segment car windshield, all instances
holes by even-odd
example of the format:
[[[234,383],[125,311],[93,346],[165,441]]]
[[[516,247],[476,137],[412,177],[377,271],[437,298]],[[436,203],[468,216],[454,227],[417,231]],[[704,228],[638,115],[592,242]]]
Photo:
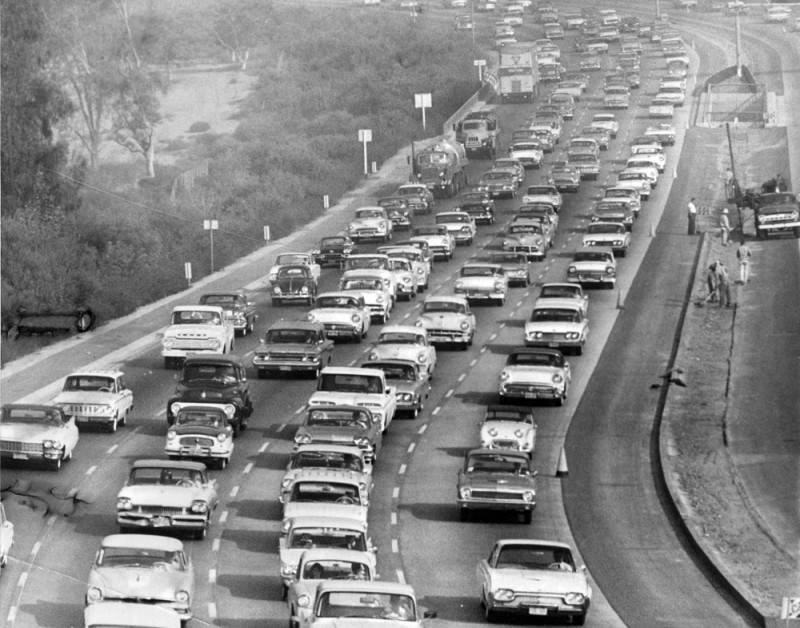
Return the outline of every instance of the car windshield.
[[[588,234],[623,234],[626,230],[623,225],[608,223],[593,223],[588,226]]]
[[[2,419],[2,423],[6,424],[11,423],[36,424],[53,427],[59,427],[64,424],[58,409],[41,408],[13,407],[3,407]]]
[[[571,552],[566,548],[529,544],[523,544],[517,545],[509,544],[502,547],[495,563],[496,568],[535,569],[553,569],[574,571],[575,567]]]
[[[216,412],[201,410],[180,410],[175,419],[175,425],[180,426],[188,425],[206,427],[214,429],[221,429],[225,426],[223,416]]]
[[[203,474],[201,470],[195,469],[176,467],[137,467],[132,470],[129,479],[128,485],[150,485],[173,486],[195,486],[203,483]]]
[[[348,279],[343,281],[341,289],[346,290],[382,290],[383,284],[380,279],[375,279],[355,278],[353,279]]]
[[[293,528],[288,534],[286,547],[294,549],[329,548],[351,549],[359,551],[367,551],[366,539],[361,531],[344,528],[328,527],[303,527]]]
[[[580,322],[580,313],[571,309],[545,308],[535,308],[532,312],[530,320],[533,322]]]
[[[202,381],[207,381],[211,380],[221,382],[225,384],[231,384],[237,380],[236,367],[229,364],[213,364],[191,363],[184,364],[181,381],[185,382]]]
[[[409,622],[417,622],[414,600],[409,596],[368,591],[362,592],[349,590],[345,591],[327,591],[321,594],[316,605],[315,618],[354,618],[379,619]]]
[[[382,388],[381,381],[378,376],[367,375],[363,375],[352,373],[326,373],[322,375],[318,389],[319,390],[373,394],[378,394],[382,392]]]
[[[585,261],[596,262],[606,262],[610,261],[609,255],[603,252],[584,251],[576,252],[573,259],[577,262]]]
[[[299,278],[304,279],[310,276],[309,274],[308,267],[304,266],[287,266],[279,269],[277,273],[278,280]]]
[[[528,186],[526,194],[529,195],[546,195],[548,196],[557,194],[556,192],[552,187],[548,186]]]
[[[275,260],[276,265],[299,264],[304,264],[308,263],[309,257],[305,254],[282,254],[277,256],[276,261]]]
[[[537,352],[527,352],[525,353],[519,353],[511,354],[508,359],[508,364],[512,365],[554,366],[560,366],[557,359],[553,354]]]
[[[200,310],[181,310],[172,313],[171,324],[176,325],[188,324],[189,325],[222,325],[222,320],[220,314],[214,311]]]
[[[509,229],[509,233],[513,234],[516,233],[529,233],[542,234],[542,229],[540,223],[518,223],[510,225]]]
[[[379,269],[386,268],[387,264],[387,260],[385,257],[371,256],[367,256],[363,257],[348,257],[346,263],[346,269]]]
[[[268,331],[265,337],[265,342],[269,344],[287,343],[300,344],[313,344],[318,338],[318,332],[314,330],[298,329],[274,329]]]
[[[481,276],[488,276],[503,275],[502,268],[495,266],[484,266],[470,265],[462,268],[460,273],[462,277]]]
[[[516,475],[530,475],[529,467],[524,457],[508,455],[483,453],[470,455],[465,466],[466,473],[504,473]]]
[[[414,186],[402,186],[398,188],[397,193],[400,195],[425,195],[427,188],[425,188]]]
[[[590,153],[578,153],[576,154],[570,154],[569,156],[570,162],[579,163],[597,163],[597,158],[594,154]]]
[[[441,312],[464,313],[467,311],[463,303],[447,301],[428,301],[424,303],[423,312],[427,313],[432,312]]]
[[[345,308],[350,309],[359,307],[359,302],[351,297],[343,296],[323,296],[317,298],[316,305],[317,308]]]
[[[379,335],[378,344],[425,344],[425,340],[423,335],[410,332],[384,332]]]
[[[539,150],[540,147],[539,144],[531,142],[515,142],[510,148],[511,151],[520,151]]]
[[[210,305],[218,305],[222,307],[227,307],[229,308],[237,304],[240,298],[236,295],[204,295],[201,300],[203,304]]]
[[[493,172],[488,172],[483,175],[482,180],[491,182],[492,181],[503,181],[508,179],[512,176],[509,172],[495,171],[491,171]]]
[[[115,389],[115,380],[111,377],[84,375],[78,375],[74,376],[68,376],[63,387],[65,391],[99,391],[110,392]]]
[[[378,363],[370,362],[369,367],[379,369],[383,371],[386,379],[400,381],[415,381],[418,379],[417,372],[413,365],[409,364]]]
[[[357,219],[372,218],[382,218],[384,215],[383,210],[377,209],[364,209],[355,211],[355,216]]]
[[[407,259],[396,257],[394,257],[389,260],[389,269],[393,271],[411,271],[410,263]]]
[[[306,421],[306,425],[313,426],[318,426],[357,427],[363,429],[367,429],[370,422],[370,417],[364,410],[359,410],[328,408],[315,409],[309,410]]]
[[[508,253],[496,253],[490,255],[490,260],[494,263],[514,265],[527,265],[527,260],[526,255],[510,252]]]
[[[344,469],[359,472],[364,472],[364,463],[362,457],[359,455],[351,453],[327,451],[300,451],[294,453],[290,460],[289,469],[314,468],[325,468]]]
[[[99,551],[96,563],[97,567],[128,567],[155,568],[167,571],[184,571],[184,565],[181,552],[158,549],[132,547],[128,548],[112,547],[104,547]]]
[[[368,565],[364,563],[338,559],[320,559],[315,558],[305,563],[301,572],[303,580],[371,580],[370,570]]]
[[[470,223],[471,219],[468,214],[458,213],[449,213],[445,214],[438,214],[435,219],[437,224],[457,222],[466,223]],[[503,177],[511,176],[504,173],[501,173]]]
[[[338,246],[345,245],[348,241],[343,237],[325,237],[327,238],[322,238],[320,242],[321,246],[327,247],[332,246]]]
[[[531,412],[500,408],[495,406],[488,410],[483,422],[492,421],[515,421],[533,424],[533,415]]]
[[[289,502],[316,503],[342,503],[354,505],[362,505],[357,485],[343,482],[327,481],[301,481],[294,482],[289,497]]]
[[[422,226],[414,228],[414,234],[422,236],[433,235],[443,235],[443,231],[438,226],[432,225],[430,226]]]

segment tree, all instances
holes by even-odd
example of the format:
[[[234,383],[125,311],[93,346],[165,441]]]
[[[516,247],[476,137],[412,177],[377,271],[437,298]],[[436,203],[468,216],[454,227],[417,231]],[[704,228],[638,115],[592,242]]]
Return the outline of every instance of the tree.
[[[271,11],[270,3],[257,2],[242,2],[237,1],[224,3],[216,10],[215,18],[211,27],[211,32],[216,42],[230,53],[232,62],[239,63],[241,70],[246,70],[251,48],[258,40],[259,35]],[[259,15],[258,19],[254,19],[253,15]],[[263,22],[259,17],[264,14]]]

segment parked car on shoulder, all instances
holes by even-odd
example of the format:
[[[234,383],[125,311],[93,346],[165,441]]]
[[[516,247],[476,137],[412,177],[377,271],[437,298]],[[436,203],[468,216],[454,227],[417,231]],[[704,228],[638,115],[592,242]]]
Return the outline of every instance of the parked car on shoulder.
[[[53,400],[53,404],[61,407],[66,415],[74,418],[77,426],[86,425],[102,426],[112,432],[116,432],[118,426],[124,425],[134,406],[133,393],[127,386],[123,372],[117,370],[76,371],[67,376],[61,391]]]
[[[513,285],[527,287],[531,284],[530,264],[527,257],[524,253],[520,253],[509,251],[489,251],[475,257],[473,261],[494,264],[498,264],[502,267],[507,278],[509,287]]]
[[[253,364],[260,379],[272,374],[296,372],[308,373],[317,378],[321,370],[331,362],[334,342],[326,336],[324,324],[318,321],[298,320],[299,321],[279,320],[270,326],[254,351]]]
[[[79,432],[74,416],[67,415],[59,405],[5,404],[2,408],[2,420],[0,420],[0,459],[7,460],[41,462],[58,471],[64,462],[71,459],[76,448],[79,438]]]
[[[499,377],[499,397],[502,402],[513,401],[521,402],[525,401],[542,400],[552,401],[561,406],[567,398],[571,379],[571,369],[560,350],[549,348],[520,348],[512,351]]]

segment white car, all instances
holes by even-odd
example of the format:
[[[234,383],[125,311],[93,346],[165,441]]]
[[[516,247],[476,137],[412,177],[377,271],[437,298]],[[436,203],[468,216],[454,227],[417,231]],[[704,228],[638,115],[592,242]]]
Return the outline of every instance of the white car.
[[[368,360],[373,361],[393,359],[411,360],[419,366],[422,372],[427,373],[428,379],[432,378],[437,360],[437,355],[435,347],[429,343],[427,331],[421,327],[413,325],[392,325],[384,327],[378,337],[378,341],[372,348],[368,355]]]
[[[413,246],[405,246],[390,245],[379,247],[378,251],[387,255],[390,259],[395,258],[408,260],[411,266],[412,271],[416,276],[416,285],[419,292],[423,292],[428,288],[431,269],[430,262],[426,260],[421,250]]]
[[[397,296],[397,286],[395,276],[391,270],[388,255],[381,253],[360,253],[349,255],[343,265],[343,271],[362,270],[366,270],[379,276],[383,279],[384,284],[391,294],[393,299]]]
[[[638,191],[641,200],[648,200],[652,189],[652,185],[651,181],[646,173],[633,170],[620,172],[616,177],[615,187],[630,187]]]
[[[651,145],[638,145],[631,148],[631,156],[645,156],[650,159],[656,167],[659,173],[663,173],[665,169],[667,160],[664,150],[660,145],[653,144]]]
[[[389,320],[393,306],[393,295],[382,276],[375,271],[363,270],[351,270],[342,274],[339,283],[339,290],[343,292],[355,292],[360,293],[370,312],[372,318],[384,324]]]
[[[454,292],[465,296],[468,301],[479,300],[486,300],[491,301],[501,306],[505,303],[508,291],[508,279],[501,264],[472,262],[466,264],[461,268],[460,273],[454,284]]]
[[[631,170],[646,173],[653,187],[656,187],[659,175],[658,169],[654,164],[652,160],[644,156],[635,155],[629,158],[626,162],[624,170]]]
[[[589,301],[588,296],[579,284],[560,282],[549,282],[542,285],[536,301],[543,304],[548,303],[550,299],[559,302],[564,299],[571,299],[582,306],[584,315],[588,313]]]
[[[544,153],[540,143],[535,140],[520,140],[511,144],[508,150],[509,156],[517,160],[522,164],[524,168],[539,168],[542,162]]]
[[[509,449],[523,452],[532,458],[535,448],[537,428],[531,409],[520,406],[510,406],[503,404],[489,405],[480,426],[480,438],[481,447],[488,449]]]
[[[119,425],[124,425],[133,408],[133,392],[126,386],[124,373],[117,370],[98,371],[85,371],[72,373],[66,377],[62,390],[53,400],[53,404],[60,406],[66,415],[74,417],[77,425],[99,425],[107,428],[114,433]]]
[[[7,460],[41,462],[56,470],[60,469],[64,461],[71,459],[79,439],[79,431],[74,418],[65,414],[61,407],[53,405],[7,404],[2,406],[2,420],[0,420],[0,458]]]
[[[522,204],[531,204],[539,202],[544,202],[552,204],[556,211],[560,211],[563,202],[563,198],[561,193],[554,184],[537,184],[528,186],[525,194],[522,199]]]
[[[587,231],[582,238],[582,247],[600,247],[611,248],[614,253],[615,257],[625,257],[630,244],[631,236],[629,231],[623,223],[599,221],[591,223],[587,227]]]
[[[476,327],[476,319],[465,296],[457,295],[437,295],[426,298],[422,308],[420,317],[414,325],[427,329],[429,341],[434,344],[459,344],[465,349],[473,343]]]
[[[371,324],[371,311],[367,305],[363,296],[357,292],[326,292],[318,295],[316,300],[315,307],[306,315],[309,321],[322,323],[327,337],[332,339],[343,338],[349,338],[359,343],[366,336]]]
[[[474,240],[477,230],[474,219],[469,213],[458,211],[452,211],[448,212],[440,212],[435,215],[435,223],[438,225],[444,225],[452,236],[457,244],[471,244]]]
[[[679,87],[675,86],[669,86],[665,87],[660,87],[654,99],[670,101],[675,106],[682,106],[685,101],[685,91]]]
[[[0,568],[5,567],[6,565],[11,546],[13,545],[14,529],[13,523],[7,519],[3,504],[0,501]]]
[[[170,324],[163,333],[161,351],[165,368],[172,368],[175,363],[182,362],[189,353],[201,353],[224,354],[233,351],[235,331],[232,320],[226,317],[221,306],[184,305],[175,307],[171,313]]]
[[[313,253],[297,252],[279,254],[275,259],[274,263],[270,269],[268,275],[268,279],[270,283],[274,282],[277,278],[278,272],[282,266],[289,265],[305,265],[310,269],[311,275],[317,283],[321,275],[321,266],[315,262]]]
[[[575,252],[567,270],[567,281],[582,284],[594,284],[612,288],[616,285],[616,261],[611,248],[597,247],[581,248]]]
[[[361,473],[369,491],[373,489],[373,462],[372,453],[351,442],[340,444],[331,441],[339,435],[335,429],[339,427],[334,419],[331,426],[311,426],[313,433],[306,429],[302,431],[310,434],[312,442],[295,444],[281,482],[281,493],[285,493],[292,484],[298,472],[306,468],[316,468],[347,469]],[[294,440],[307,440],[304,438],[297,438]],[[331,408],[337,408],[342,406],[331,406]]]
[[[524,332],[525,345],[532,347],[546,347],[557,348],[564,352],[568,350],[573,351],[576,355],[581,355],[589,332],[589,324],[582,305],[573,299],[564,299],[559,302],[548,298],[545,302],[535,302],[529,320],[525,323]]]
[[[660,123],[656,125],[648,126],[645,130],[644,135],[652,137],[658,140],[663,145],[673,145],[675,142],[677,133],[674,125],[669,123]]]
[[[592,590],[584,567],[576,567],[569,545],[560,542],[525,538],[521,539],[501,539],[496,541],[488,557],[479,562],[477,570],[480,587],[480,599],[487,621],[495,621],[500,615],[524,617],[567,618],[575,625],[583,625],[591,602]]]
[[[307,468],[298,470],[291,482],[280,494],[279,499],[283,507],[283,522],[281,528],[282,532],[287,531],[294,519],[307,516],[326,516],[348,518],[366,524],[369,499],[369,487],[361,473],[344,469],[331,469]]]
[[[551,401],[561,406],[567,398],[571,379],[571,369],[560,350],[548,348],[520,348],[511,352],[499,376],[498,394],[501,401],[524,402],[539,400]]]
[[[419,288],[418,282],[419,276],[414,270],[410,261],[404,257],[393,257],[388,260],[390,270],[394,276],[398,299],[402,297],[408,300],[415,298]]]
[[[591,126],[607,129],[610,133],[612,138],[616,137],[619,130],[619,124],[614,113],[597,113],[592,116],[592,119],[590,125]]]
[[[392,222],[385,209],[379,206],[367,206],[355,210],[354,218],[348,225],[346,229],[347,235],[355,242],[374,239],[385,241],[389,241],[392,237],[393,227]]]
[[[317,598],[307,624],[301,624],[299,628],[364,628],[368,626],[374,626],[382,628],[422,628],[426,624],[425,619],[436,617],[435,611],[424,611],[418,607],[413,588],[409,585],[386,581],[363,581],[331,580],[320,583],[317,589]]]
[[[191,458],[215,461],[221,470],[228,466],[234,449],[233,430],[223,407],[215,404],[188,404],[176,403],[177,409],[174,422],[167,431],[165,453],[172,458]]]

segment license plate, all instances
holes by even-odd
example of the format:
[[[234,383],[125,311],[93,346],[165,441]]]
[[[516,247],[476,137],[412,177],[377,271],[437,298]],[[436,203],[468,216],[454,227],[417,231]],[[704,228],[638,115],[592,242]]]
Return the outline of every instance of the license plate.
[[[283,366],[279,366],[279,371],[291,371],[291,367],[289,366],[281,365]]]
[[[13,455],[13,459],[27,460],[28,459],[28,455],[23,453],[14,453]]]
[[[168,517],[160,516],[153,518],[152,522],[153,526],[162,527],[167,526],[171,523]]]
[[[549,342],[547,347],[556,348],[560,345],[556,342]]]
[[[534,399],[538,397],[537,393],[533,392],[525,392],[523,396],[526,398]]]
[[[530,608],[528,609],[529,615],[543,616],[547,615],[547,609],[545,608],[540,608],[536,607],[538,608]]]

